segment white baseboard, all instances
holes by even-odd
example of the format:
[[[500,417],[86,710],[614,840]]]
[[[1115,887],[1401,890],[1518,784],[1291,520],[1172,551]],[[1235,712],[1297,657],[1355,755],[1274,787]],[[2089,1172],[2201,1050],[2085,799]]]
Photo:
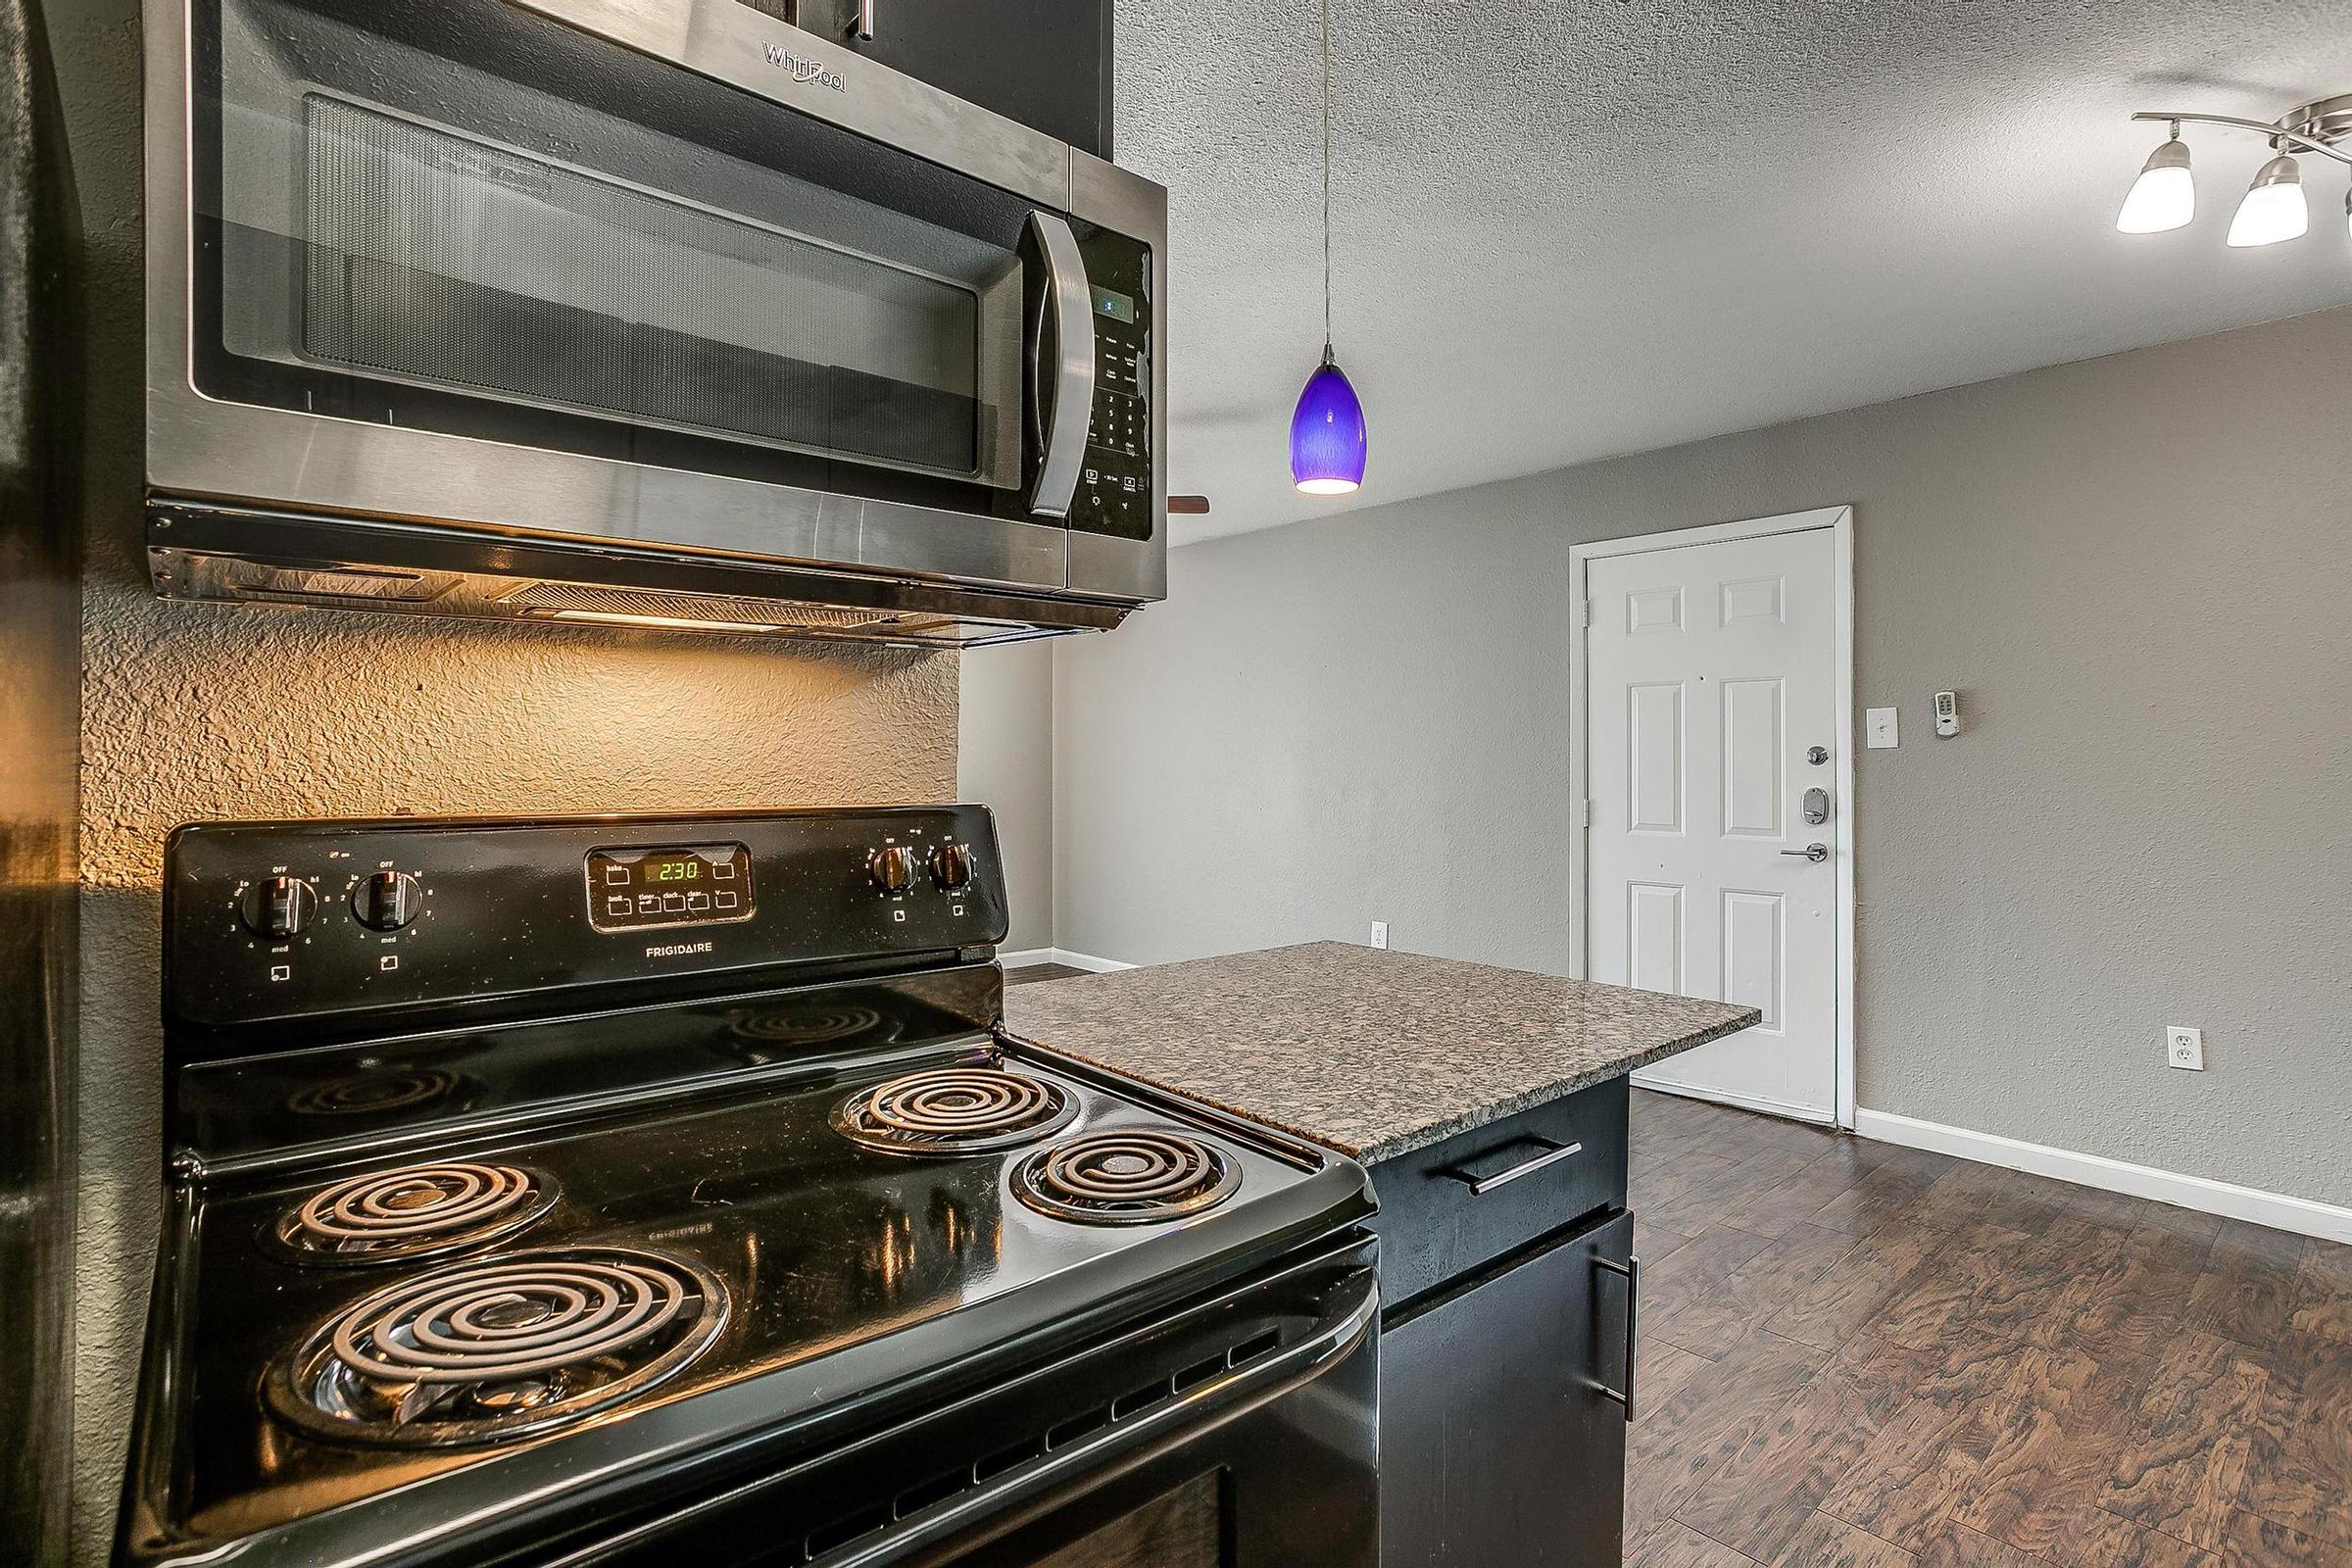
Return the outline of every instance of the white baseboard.
[[[1868,1109],[1856,1109],[1854,1131],[1861,1136],[2158,1201],[2335,1242],[2352,1244],[2352,1208]]]
[[[1111,972],[1137,967],[1131,963],[1090,956],[1056,948],[1047,948],[999,953],[999,962],[1008,969],[1050,964],[1079,969],[1092,973]]]

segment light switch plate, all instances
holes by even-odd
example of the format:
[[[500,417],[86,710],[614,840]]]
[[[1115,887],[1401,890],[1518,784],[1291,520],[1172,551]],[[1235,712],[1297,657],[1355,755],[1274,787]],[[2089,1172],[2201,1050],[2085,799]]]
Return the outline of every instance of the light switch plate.
[[[1891,707],[1867,709],[1865,715],[1865,744],[1868,749],[1895,749],[1898,745],[1898,710]]]

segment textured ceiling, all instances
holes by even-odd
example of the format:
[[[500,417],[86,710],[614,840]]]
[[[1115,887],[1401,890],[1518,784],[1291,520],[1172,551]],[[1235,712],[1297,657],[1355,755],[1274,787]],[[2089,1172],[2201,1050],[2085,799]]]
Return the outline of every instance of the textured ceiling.
[[[2120,198],[2161,130],[2127,122],[2133,108],[2195,108],[2261,118],[2352,85],[2352,4],[2345,0],[1489,0],[1485,3],[1334,0],[1336,342],[1372,423],[1367,485],[1343,503],[1299,498],[1287,481],[1290,408],[1321,346],[1317,10],[1311,0],[1118,0],[1119,160],[1171,187],[1171,489],[1210,495],[1212,516],[1174,519],[1177,543],[1673,443],[2352,302],[2341,166],[2305,159],[2313,234],[2267,251],[2231,252],[2221,241],[2237,195],[2268,150],[2250,134],[2192,130],[2201,211],[2188,230],[2128,239],[2110,226]]]

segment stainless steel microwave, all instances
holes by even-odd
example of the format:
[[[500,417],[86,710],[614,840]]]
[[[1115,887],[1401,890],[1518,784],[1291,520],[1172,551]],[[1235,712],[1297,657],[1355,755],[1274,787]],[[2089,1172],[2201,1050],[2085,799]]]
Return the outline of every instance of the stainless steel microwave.
[[[732,0],[147,0],[148,559],[164,596],[950,644],[1104,627],[1164,593],[1164,189]]]

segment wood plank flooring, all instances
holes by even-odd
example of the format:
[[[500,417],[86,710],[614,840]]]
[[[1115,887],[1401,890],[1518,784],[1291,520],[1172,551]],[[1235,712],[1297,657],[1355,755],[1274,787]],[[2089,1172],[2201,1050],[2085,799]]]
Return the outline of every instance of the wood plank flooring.
[[[2352,1568],[2352,1249],[1680,1099],[1639,1091],[1633,1096],[1632,1199],[1643,1270],[1639,1416],[1630,1438],[1626,1562],[1645,1568]]]
[[[1089,972],[1073,967],[1048,962],[1007,969],[1004,974],[1007,986],[1077,977]]]

